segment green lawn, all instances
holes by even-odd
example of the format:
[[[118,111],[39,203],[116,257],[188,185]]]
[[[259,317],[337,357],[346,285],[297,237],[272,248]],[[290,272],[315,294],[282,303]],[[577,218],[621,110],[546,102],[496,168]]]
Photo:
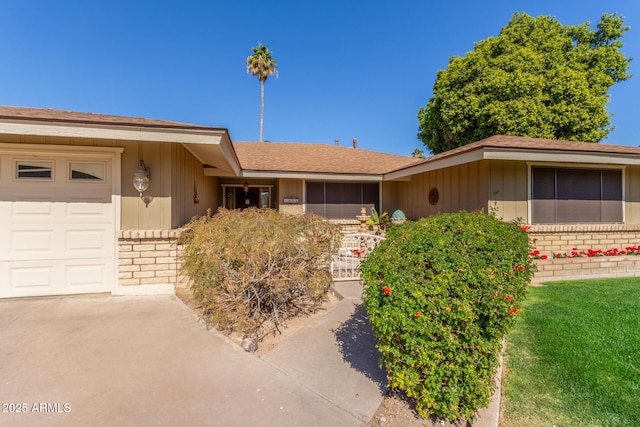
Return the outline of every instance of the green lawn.
[[[503,377],[503,418],[505,427],[535,426],[640,426],[640,278],[620,279],[590,280],[549,283],[545,286],[530,288],[516,327],[508,337],[506,371]]]

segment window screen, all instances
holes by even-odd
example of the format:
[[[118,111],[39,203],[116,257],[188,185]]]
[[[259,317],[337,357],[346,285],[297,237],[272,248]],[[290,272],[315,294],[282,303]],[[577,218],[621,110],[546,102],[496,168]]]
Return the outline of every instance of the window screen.
[[[379,183],[347,183],[325,182],[307,182],[306,188],[307,192],[306,197],[306,210],[331,219],[352,219],[359,215],[362,207],[365,207],[369,213],[372,207],[378,209],[379,203]]]
[[[532,171],[532,223],[622,223],[622,170],[600,169],[558,168],[534,167]]]

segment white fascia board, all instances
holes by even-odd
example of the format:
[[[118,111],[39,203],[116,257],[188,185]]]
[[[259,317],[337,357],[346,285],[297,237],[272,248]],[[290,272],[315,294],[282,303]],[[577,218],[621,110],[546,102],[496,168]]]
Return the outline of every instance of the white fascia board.
[[[365,182],[382,182],[382,175],[346,174],[314,173],[294,172],[276,172],[254,171],[244,170],[241,176],[248,178],[271,178],[269,179],[281,178],[310,180],[329,181],[342,181]]]
[[[207,131],[186,129],[148,128],[142,126],[138,127],[112,125],[108,126],[89,124],[65,124],[9,122],[0,122],[0,134],[45,136],[79,138],[94,138],[101,139],[124,140],[182,143],[201,144],[219,144],[225,132],[222,130],[218,131]]]
[[[484,151],[484,158],[495,160],[511,160],[531,162],[575,163],[590,164],[636,165],[640,165],[640,157],[621,154],[609,153],[579,152],[567,152],[557,151],[553,152],[547,151],[525,150],[510,150],[486,148]]]
[[[234,150],[230,139],[227,133],[224,133],[220,141],[220,146],[223,152],[235,175],[238,176],[241,174],[242,170],[238,159]]]
[[[433,161],[429,161],[400,170],[388,173],[383,176],[385,181],[397,180],[409,176],[431,171],[450,167],[481,160],[484,158],[482,150],[476,150],[469,152],[458,155],[456,155]]]
[[[489,147],[433,161],[423,163],[384,175],[384,181],[391,181],[413,175],[481,160],[508,160],[534,162],[550,162],[594,164],[640,165],[640,157],[631,155],[611,153],[558,151],[550,151],[496,148]]]

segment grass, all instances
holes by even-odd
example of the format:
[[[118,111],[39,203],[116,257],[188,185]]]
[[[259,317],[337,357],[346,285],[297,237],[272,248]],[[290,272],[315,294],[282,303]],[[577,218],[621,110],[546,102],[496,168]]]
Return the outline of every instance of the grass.
[[[637,426],[640,421],[640,278],[589,280],[549,283],[545,286],[530,288],[520,319],[508,339],[506,371],[503,377],[503,423],[504,427],[532,426]]]

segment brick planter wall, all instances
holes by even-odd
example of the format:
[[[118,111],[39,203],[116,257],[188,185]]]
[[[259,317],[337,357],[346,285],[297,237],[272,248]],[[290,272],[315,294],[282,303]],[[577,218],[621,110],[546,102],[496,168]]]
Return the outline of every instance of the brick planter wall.
[[[533,225],[529,232],[530,238],[535,248],[543,254],[551,255],[558,252],[571,252],[572,248],[577,248],[578,251],[590,249],[600,249],[605,250],[614,248],[623,249],[629,246],[635,246],[640,244],[640,224],[590,224],[588,225]]]
[[[570,280],[596,278],[633,277],[640,276],[640,256],[634,255],[629,256],[613,256],[591,257],[561,258],[543,260],[539,259],[534,261],[538,271],[535,273],[533,281],[538,283],[547,281]]]
[[[598,250],[607,250],[615,248],[622,250],[627,247],[640,245],[640,224],[588,224],[584,225],[532,225],[529,234],[534,247],[542,254],[547,255],[549,259],[535,261],[538,271],[534,277],[534,281],[569,280],[588,278],[623,277],[629,277],[640,276],[640,256],[583,257],[551,259],[554,253],[570,253],[575,247],[577,251]]]
[[[180,230],[127,230],[118,232],[118,283],[122,286],[156,284],[176,284],[180,283],[178,263],[178,254],[179,250],[177,240],[180,234]]]

